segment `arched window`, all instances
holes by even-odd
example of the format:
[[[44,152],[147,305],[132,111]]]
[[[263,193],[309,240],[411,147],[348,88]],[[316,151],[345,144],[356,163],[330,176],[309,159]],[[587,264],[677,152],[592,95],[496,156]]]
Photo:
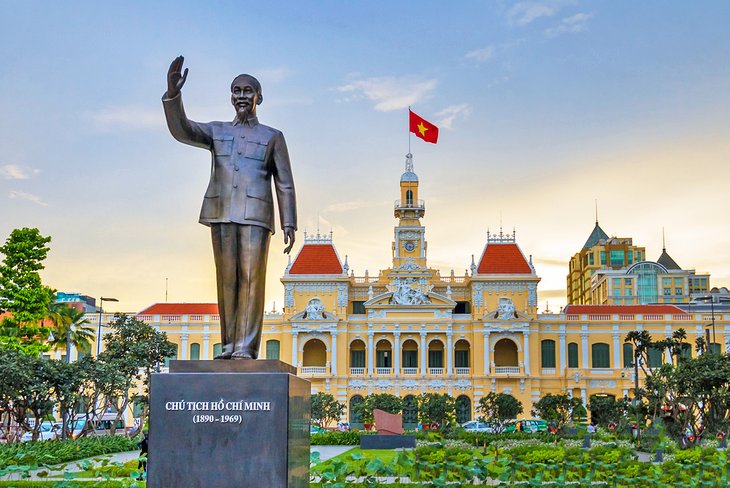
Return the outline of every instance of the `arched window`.
[[[469,343],[465,340],[458,340],[454,346],[454,363],[456,368],[470,368],[470,347]]]
[[[386,340],[379,340],[376,345],[376,368],[392,368],[392,352],[390,343]]]
[[[409,339],[404,342],[402,346],[402,368],[409,368],[413,369],[418,367],[418,347],[417,343],[413,340]]]
[[[349,402],[349,417],[350,427],[354,429],[355,428],[362,429],[363,427],[362,416],[356,410],[356,406],[364,401],[363,397],[359,395],[354,395]]]
[[[364,342],[358,339],[353,341],[350,345],[350,362],[351,374],[361,374],[365,371],[361,371],[366,367],[366,348]],[[352,373],[352,369],[356,369],[356,371]]]
[[[189,347],[189,359],[192,360],[200,360],[200,344],[198,343],[191,343]]]
[[[436,339],[431,342],[428,346],[428,368],[443,368],[444,345],[440,340]]]
[[[662,366],[663,356],[663,352],[662,348],[658,347],[649,347],[648,352],[648,364],[649,368],[659,368]]]
[[[568,368],[579,368],[578,351],[578,343],[568,343]]]
[[[623,343],[623,368],[629,368],[633,367],[634,355],[633,349],[633,345],[629,343]]]
[[[266,343],[266,359],[275,360],[280,360],[280,342],[277,340],[268,340]]]
[[[555,347],[555,341],[550,339],[545,340],[541,341],[541,364],[542,368],[556,368]]]
[[[409,206],[413,204],[413,194],[412,190],[408,189],[406,192],[406,205]]]
[[[456,418],[458,423],[462,424],[471,420],[471,401],[469,397],[465,395],[462,395],[456,398]]]
[[[608,344],[604,343],[597,343],[592,345],[591,349],[592,355],[592,368],[610,368],[610,348]]]

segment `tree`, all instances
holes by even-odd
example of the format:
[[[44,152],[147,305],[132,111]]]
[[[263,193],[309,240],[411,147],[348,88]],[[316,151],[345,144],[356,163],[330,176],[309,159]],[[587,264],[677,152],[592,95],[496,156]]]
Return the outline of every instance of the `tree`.
[[[607,428],[610,423],[617,427],[629,417],[632,411],[631,403],[628,399],[624,398],[617,400],[613,396],[603,395],[590,395],[588,408],[591,412],[591,422]]]
[[[130,381],[129,388],[123,391],[115,386],[106,396],[108,402],[114,402],[117,409],[117,420],[121,417],[124,411],[130,405],[130,392],[134,380],[142,381],[143,387],[143,411],[140,425],[144,425],[149,409],[149,382],[152,371],[159,371],[159,365],[168,357],[173,356],[177,349],[176,345],[168,341],[165,333],[136,318],[125,315],[117,315],[114,321],[108,325],[114,330],[104,337],[105,349],[100,356],[100,360],[114,368],[125,378]],[[112,396],[115,391],[120,394],[116,397]]]
[[[361,416],[363,423],[368,424],[372,424],[374,420],[373,410],[379,409],[389,413],[396,414],[401,413],[403,406],[403,399],[391,394],[383,393],[381,394],[371,394],[366,396],[363,401],[354,407],[357,413]]]
[[[95,338],[95,334],[93,328],[83,326],[90,323],[85,317],[85,313],[66,304],[62,303],[52,303],[49,308],[48,319],[53,325],[52,338],[48,341],[52,348],[60,348],[65,350],[68,342],[73,345],[76,349],[86,354],[90,353],[92,344]]]
[[[20,350],[36,355],[48,348],[45,342],[50,330],[41,323],[46,315],[54,291],[43,285],[39,273],[44,267],[42,263],[49,250],[47,244],[52,239],[41,235],[38,229],[24,228],[13,230],[0,250],[4,257],[0,267],[0,314],[7,312],[9,314],[0,320],[0,348]]]
[[[481,398],[476,410],[483,414],[479,419],[490,423],[495,433],[502,433],[508,425],[512,423],[517,416],[523,412],[523,406],[521,402],[510,394],[490,392],[489,394]]]
[[[579,399],[570,397],[566,394],[555,395],[553,394],[547,394],[537,402],[531,412],[533,415],[538,417],[553,425],[557,430],[561,430],[574,418],[574,414],[578,414],[582,408],[582,404]]]
[[[311,419],[319,428],[324,429],[330,424],[337,421],[341,416],[345,409],[344,405],[335,399],[333,395],[321,392],[311,396]]]
[[[437,425],[439,430],[445,430],[453,423],[455,423],[456,405],[456,400],[448,394],[426,393],[418,397],[418,408],[419,420],[425,425]]]

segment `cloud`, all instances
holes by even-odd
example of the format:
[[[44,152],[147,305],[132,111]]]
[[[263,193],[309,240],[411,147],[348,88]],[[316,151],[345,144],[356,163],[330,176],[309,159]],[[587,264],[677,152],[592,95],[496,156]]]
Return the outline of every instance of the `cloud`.
[[[556,26],[546,30],[545,32],[547,36],[554,37],[563,33],[573,33],[585,31],[587,27],[588,20],[592,18],[595,14],[579,13],[578,14],[562,19],[560,23]]]
[[[11,191],[8,196],[9,198],[23,200],[32,202],[42,206],[47,206],[47,204],[41,200],[38,196],[32,194],[19,191]]]
[[[550,266],[565,267],[567,266],[567,262],[565,259],[543,258],[535,258],[535,264],[540,265]]]
[[[165,120],[162,110],[156,109],[154,110],[146,108],[129,106],[130,107],[112,107],[100,110],[89,115],[97,129],[104,130],[115,130],[124,129],[139,130],[155,128],[161,128],[165,126]]]
[[[453,105],[446,108],[437,113],[436,116],[440,118],[437,125],[442,128],[451,129],[455,120],[459,118],[466,118],[471,112],[471,107],[467,104],[461,104],[459,105]]]
[[[365,99],[375,102],[375,110],[386,112],[404,108],[430,98],[432,92],[437,85],[437,81],[433,79],[427,80],[418,80],[412,77],[372,77],[367,79],[356,80],[338,87],[337,90],[352,95],[342,100],[347,102],[361,99]]]
[[[475,50],[468,52],[465,56],[465,58],[474,60],[478,63],[481,63],[491,59],[494,53],[494,48],[490,46]]]
[[[40,172],[36,169],[30,169],[24,168],[20,166],[12,164],[0,166],[0,174],[4,179],[13,180],[21,180],[28,179]]]
[[[548,0],[546,1],[531,1],[519,2],[510,9],[507,14],[510,23],[520,26],[525,26],[542,17],[551,17],[557,14],[560,9],[575,2],[568,0]]]

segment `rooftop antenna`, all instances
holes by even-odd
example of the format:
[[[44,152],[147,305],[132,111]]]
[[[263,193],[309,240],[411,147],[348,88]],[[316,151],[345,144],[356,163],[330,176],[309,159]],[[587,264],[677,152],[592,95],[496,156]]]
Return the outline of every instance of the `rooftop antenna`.
[[[595,204],[595,221],[597,225],[599,220],[598,217],[598,206],[597,199],[594,200]]]
[[[667,251],[666,250],[665,239],[665,230],[663,226],[662,228],[662,238],[663,252]]]
[[[169,302],[168,301],[168,279],[166,276],[165,281],[165,303]]]

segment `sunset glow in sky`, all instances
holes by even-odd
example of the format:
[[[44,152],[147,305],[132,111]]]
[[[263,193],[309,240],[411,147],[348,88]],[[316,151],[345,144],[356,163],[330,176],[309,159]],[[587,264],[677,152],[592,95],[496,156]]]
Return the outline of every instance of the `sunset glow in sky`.
[[[333,231],[336,248],[360,277],[367,268],[371,276],[390,265],[394,220],[392,210],[408,147],[408,106],[441,129],[436,146],[413,138],[411,148],[424,202],[429,263],[444,275],[461,274],[484,248],[487,232],[516,231],[518,244],[532,259],[540,277],[539,308],[557,310],[565,303],[565,280],[570,256],[580,249],[594,226],[596,200],[601,227],[611,236],[632,237],[654,261],[661,254],[664,227],[668,252],[681,267],[711,273],[713,286],[730,286],[730,35],[730,1],[610,1],[440,2],[334,1],[76,2],[5,1],[0,9],[0,240],[16,227],[36,227],[53,238],[43,280],[57,290],[118,298],[110,309],[134,312],[165,299],[166,278],[171,302],[215,302],[215,281],[209,230],[196,222],[211,167],[209,153],[175,142],[165,125],[161,102],[169,62],[181,53],[190,72],[183,93],[188,117],[200,121],[232,119],[229,82],[242,71],[260,78],[265,100],[259,108],[259,121],[284,131],[291,156],[298,199],[299,229],[293,253],[303,244],[303,232]],[[281,232],[275,233],[270,250],[266,309],[283,304],[282,274],[287,262]]]

